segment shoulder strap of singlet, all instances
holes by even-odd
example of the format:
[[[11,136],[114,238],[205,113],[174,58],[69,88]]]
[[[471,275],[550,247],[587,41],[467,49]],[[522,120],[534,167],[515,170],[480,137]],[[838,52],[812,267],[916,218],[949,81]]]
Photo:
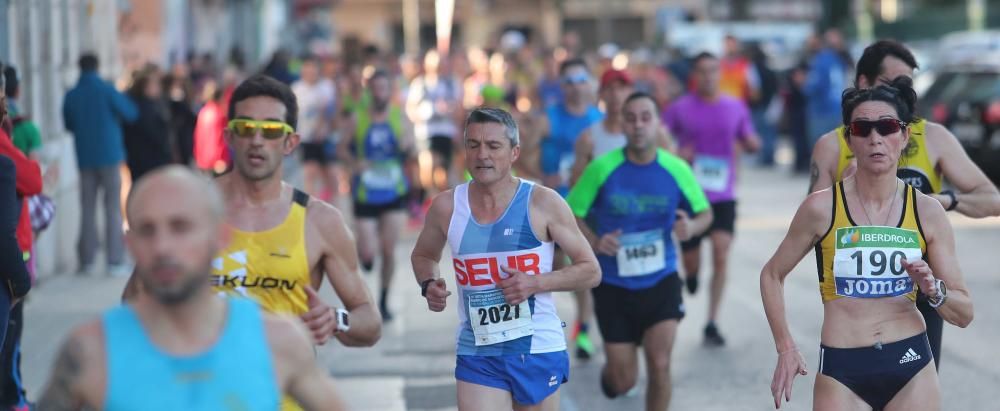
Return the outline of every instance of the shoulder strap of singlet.
[[[293,189],[293,197],[292,199],[294,203],[298,204],[303,207],[306,207],[309,201],[309,195],[304,192],[297,189]]]

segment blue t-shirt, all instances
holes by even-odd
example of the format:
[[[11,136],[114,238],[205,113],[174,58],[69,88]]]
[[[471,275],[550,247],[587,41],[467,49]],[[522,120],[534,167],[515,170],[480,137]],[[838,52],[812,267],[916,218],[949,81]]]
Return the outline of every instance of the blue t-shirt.
[[[626,157],[623,149],[616,149],[594,160],[585,170],[569,194],[567,201],[576,217],[585,219],[599,237],[617,230],[624,232],[619,238],[621,247],[617,256],[598,255],[604,283],[632,290],[649,288],[676,271],[676,252],[671,236],[677,209],[684,209],[690,216],[706,210],[709,206],[706,196],[696,181],[692,171],[685,161],[663,150],[659,150],[655,161],[642,165],[630,162]]]
[[[591,106],[581,115],[573,114],[567,111],[565,105],[547,107],[546,111],[550,127],[549,135],[541,143],[541,163],[542,170],[545,175],[559,174],[563,176],[562,185],[556,189],[564,195],[568,190],[568,179],[575,158],[574,147],[576,140],[583,131],[592,125],[603,120],[604,114],[595,106]]]

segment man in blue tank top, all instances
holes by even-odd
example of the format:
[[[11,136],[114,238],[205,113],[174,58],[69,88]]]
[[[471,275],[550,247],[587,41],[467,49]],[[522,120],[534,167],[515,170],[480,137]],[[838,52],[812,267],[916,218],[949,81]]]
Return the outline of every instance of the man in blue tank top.
[[[128,304],[109,310],[99,319],[75,328],[63,345],[46,388],[38,404],[40,410],[77,410],[82,409],[121,410],[277,410],[282,393],[287,393],[308,410],[342,410],[329,377],[315,365],[308,332],[302,324],[291,318],[267,314],[249,300],[216,297],[208,281],[214,255],[224,248],[231,234],[224,224],[224,201],[213,183],[180,166],[170,166],[149,174],[133,188],[127,207],[131,224],[126,243],[135,259],[137,277],[145,291]]]

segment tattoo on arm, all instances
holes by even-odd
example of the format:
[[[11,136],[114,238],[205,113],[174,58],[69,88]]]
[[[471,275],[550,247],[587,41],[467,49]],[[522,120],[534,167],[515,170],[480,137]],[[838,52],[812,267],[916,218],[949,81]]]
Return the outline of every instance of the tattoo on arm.
[[[81,403],[73,388],[82,373],[82,367],[81,360],[82,356],[81,349],[78,342],[70,339],[63,346],[54,366],[50,382],[38,402],[38,410],[49,411],[80,410]]]
[[[819,170],[817,165],[815,161],[810,161],[810,181],[807,194],[811,194],[814,190],[819,177]]]

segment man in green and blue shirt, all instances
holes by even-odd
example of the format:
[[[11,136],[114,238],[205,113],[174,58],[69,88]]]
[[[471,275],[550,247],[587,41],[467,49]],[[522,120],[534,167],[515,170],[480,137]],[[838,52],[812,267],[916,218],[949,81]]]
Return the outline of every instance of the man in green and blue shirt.
[[[637,381],[637,346],[644,345],[648,371],[647,410],[665,410],[670,401],[670,354],[679,320],[684,316],[680,279],[676,272],[677,254],[672,232],[682,241],[707,230],[712,220],[712,211],[687,162],[657,147],[657,132],[661,126],[656,103],[647,93],[634,93],[625,101],[623,109],[626,146],[597,158],[586,168],[566,199],[596,253],[603,273],[602,284],[593,290],[596,315],[605,344],[607,363],[602,372],[601,383],[605,395],[612,398],[628,391]]]

